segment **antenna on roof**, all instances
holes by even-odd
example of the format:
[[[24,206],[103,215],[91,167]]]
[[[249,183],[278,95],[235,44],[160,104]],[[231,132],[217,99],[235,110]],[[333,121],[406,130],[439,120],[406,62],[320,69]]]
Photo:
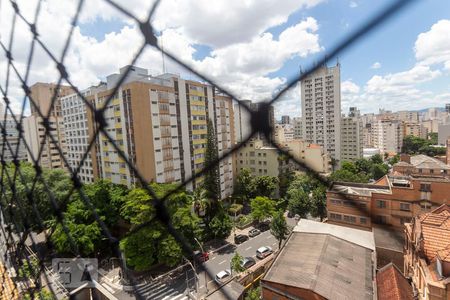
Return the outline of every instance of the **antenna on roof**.
[[[161,46],[162,62],[162,66],[163,74],[165,74],[166,73],[165,62],[164,48],[163,41],[163,35],[161,30]]]

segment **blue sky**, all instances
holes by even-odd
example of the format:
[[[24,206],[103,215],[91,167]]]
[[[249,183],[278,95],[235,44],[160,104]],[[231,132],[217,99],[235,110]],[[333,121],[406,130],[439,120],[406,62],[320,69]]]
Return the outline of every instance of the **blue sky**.
[[[284,85],[288,79],[298,74],[300,66],[306,68],[324,56],[327,50],[366,21],[373,14],[392,2],[387,0],[256,0],[240,1],[218,0],[162,0],[153,20],[160,42],[164,40],[164,48],[176,55],[199,71],[213,78],[240,98],[260,101],[269,99],[274,91]],[[417,0],[405,10],[383,24],[375,31],[340,55],[342,96],[342,110],[346,111],[349,106],[357,106],[364,112],[375,112],[380,108],[398,110],[442,106],[450,100],[450,0]],[[128,63],[143,41],[137,25],[102,0],[91,0],[86,3],[69,51],[69,58],[65,63],[73,81],[82,89],[96,83]],[[58,0],[49,0],[43,3],[38,29],[44,42],[55,47],[57,54],[65,38],[75,4],[64,4]],[[39,61],[35,60],[30,80],[54,82],[57,76],[51,62],[45,60],[45,54],[41,54]],[[300,93],[298,88],[288,92],[276,109],[277,116],[284,114],[300,116]],[[161,54],[152,49],[147,49],[136,64],[155,73],[162,72]],[[152,2],[146,0],[117,1],[143,20]],[[16,55],[16,61],[25,64],[28,40],[16,40],[14,52],[24,51],[23,55]],[[193,76],[174,63],[166,61],[166,70],[189,78]],[[33,11],[32,4],[32,0],[19,3],[22,11]],[[7,41],[8,35],[0,29],[0,39]],[[16,31],[29,31],[26,26],[18,27]],[[334,64],[337,59],[331,59],[329,64]],[[376,62],[379,68],[371,68]],[[420,47],[415,49],[416,41]]]

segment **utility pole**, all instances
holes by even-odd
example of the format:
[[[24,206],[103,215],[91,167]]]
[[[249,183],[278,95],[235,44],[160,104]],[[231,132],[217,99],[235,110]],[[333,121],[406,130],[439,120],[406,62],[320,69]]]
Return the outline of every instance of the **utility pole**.
[[[208,292],[208,286],[207,275],[206,268],[204,268],[205,277],[205,281],[206,295]],[[202,252],[202,256],[205,253],[203,247],[200,242],[199,242],[197,238],[194,237],[194,239],[198,244],[199,245]],[[195,263],[195,258],[194,261]]]

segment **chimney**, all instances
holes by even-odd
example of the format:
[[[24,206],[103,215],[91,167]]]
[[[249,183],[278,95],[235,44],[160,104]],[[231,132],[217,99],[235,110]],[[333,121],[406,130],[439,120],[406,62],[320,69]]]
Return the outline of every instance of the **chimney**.
[[[411,155],[405,154],[400,154],[400,161],[405,162],[410,164],[411,163],[410,156]]]
[[[446,164],[449,165],[450,165],[450,138],[448,138],[446,142]]]

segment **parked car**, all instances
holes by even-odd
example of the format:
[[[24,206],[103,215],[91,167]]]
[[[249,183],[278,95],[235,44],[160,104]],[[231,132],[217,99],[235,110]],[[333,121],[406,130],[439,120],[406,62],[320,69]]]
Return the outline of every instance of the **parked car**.
[[[200,251],[194,251],[194,260],[201,263],[205,262],[209,260],[209,253],[207,252],[203,252],[203,253]]]
[[[242,268],[247,269],[256,264],[255,258],[254,260],[252,257],[246,257],[242,259],[240,264]]]
[[[250,230],[248,235],[250,236],[248,237],[254,237],[260,234],[261,232],[261,231],[255,228],[254,228]]]
[[[260,232],[264,232],[270,229],[270,225],[267,223],[260,223],[258,226],[258,230],[259,228]]]
[[[250,238],[246,235],[242,234],[239,234],[235,236],[234,240],[235,244],[240,244],[248,240]]]
[[[272,253],[273,253],[273,251],[271,247],[267,246],[264,246],[257,249],[256,254],[257,258],[262,259],[266,257]]]
[[[224,271],[220,271],[215,277],[215,281],[220,285],[224,284],[226,281],[231,275],[231,271],[229,270],[222,270]]]

